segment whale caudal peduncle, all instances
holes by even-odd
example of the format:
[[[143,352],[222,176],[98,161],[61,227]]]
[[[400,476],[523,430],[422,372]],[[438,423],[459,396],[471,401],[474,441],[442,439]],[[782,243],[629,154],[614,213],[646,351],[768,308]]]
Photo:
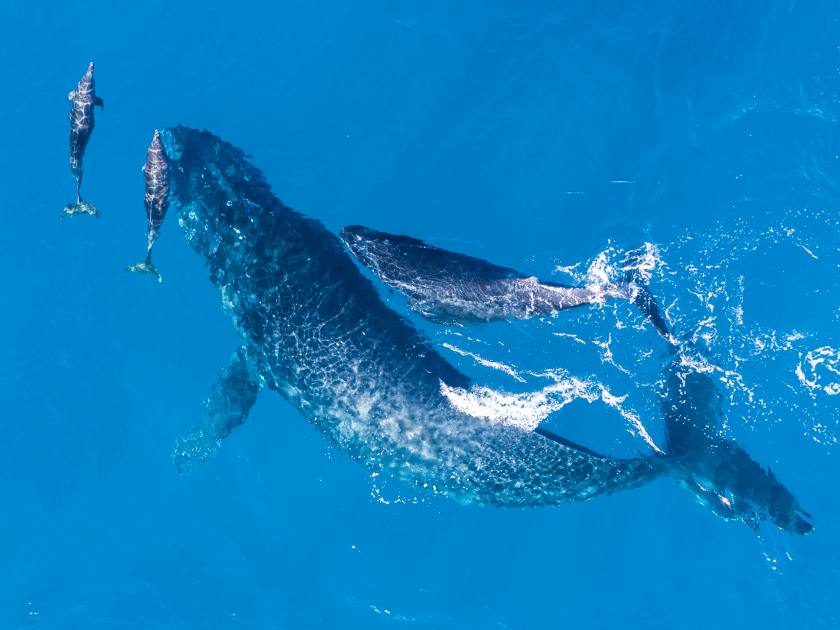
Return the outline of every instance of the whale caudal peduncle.
[[[94,111],[95,106],[104,108],[104,101],[96,95],[94,75],[94,63],[90,62],[87,70],[78,83],[76,89],[68,94],[68,99],[71,103],[71,110],[69,115],[70,125],[70,164],[71,172],[76,182],[76,201],[65,206],[63,213],[65,217],[83,214],[94,216],[99,216],[97,209],[91,204],[83,200],[81,196],[81,187],[84,169],[83,161],[86,148],[95,126]]]
[[[147,218],[147,254],[145,260],[127,267],[126,271],[151,274],[157,278],[159,283],[163,279],[152,262],[152,250],[159,236],[161,227],[168,209],[170,188],[169,181],[169,168],[166,155],[161,140],[160,132],[155,130],[152,141],[148,149],[146,161],[143,167],[145,186],[144,204]]]

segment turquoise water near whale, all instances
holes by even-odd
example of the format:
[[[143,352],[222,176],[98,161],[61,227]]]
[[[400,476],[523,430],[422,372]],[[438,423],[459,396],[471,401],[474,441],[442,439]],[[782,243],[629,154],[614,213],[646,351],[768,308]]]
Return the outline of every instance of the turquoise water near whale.
[[[4,4],[4,116],[2,256],[6,296],[0,311],[1,408],[0,628],[608,628],[836,628],[840,514],[836,495],[840,425],[840,206],[837,169],[840,162],[840,10],[832,3],[586,3],[449,2],[228,4],[134,3]],[[722,521],[667,477],[635,490],[559,508],[517,510],[465,507],[396,483],[383,482],[333,448],[277,395],[264,391],[246,424],[229,438],[214,461],[190,476],[177,475],[170,458],[175,438],[200,420],[201,402],[239,341],[204,270],[171,216],[154,251],[163,284],[122,272],[145,253],[142,164],[154,128],[179,123],[210,129],[250,153],[284,202],[337,230],[353,222],[410,235],[559,282],[613,275],[621,251],[649,243],[650,283],[679,337],[693,343],[724,392],[725,431],[778,476],[814,517],[816,531],[804,537]],[[436,326],[408,314],[451,362],[496,393],[516,393],[520,418],[553,412],[545,421],[552,430],[616,455],[650,452],[635,419],[661,447],[663,431],[658,395],[666,348],[629,304],[611,304],[543,320],[458,328]],[[87,152],[83,193],[103,217],[58,219],[75,192],[67,155],[69,92],[92,59],[104,105]],[[407,314],[402,297],[383,292],[391,306]]]

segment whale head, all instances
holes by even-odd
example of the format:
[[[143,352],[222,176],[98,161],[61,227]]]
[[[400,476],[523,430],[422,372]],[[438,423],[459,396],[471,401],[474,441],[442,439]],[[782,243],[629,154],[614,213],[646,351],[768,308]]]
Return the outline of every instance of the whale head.
[[[201,257],[211,273],[211,281],[219,285],[227,278],[249,272],[266,260],[273,260],[284,255],[292,240],[291,218],[302,216],[283,204],[274,195],[262,172],[251,164],[244,152],[210,132],[193,129],[181,125],[160,130],[160,141],[167,159],[170,188],[170,203],[189,245]]]

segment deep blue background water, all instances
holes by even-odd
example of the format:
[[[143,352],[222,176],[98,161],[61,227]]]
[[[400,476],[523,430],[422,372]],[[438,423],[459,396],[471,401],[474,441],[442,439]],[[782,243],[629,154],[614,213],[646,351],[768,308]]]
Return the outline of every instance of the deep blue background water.
[[[840,521],[837,493],[838,398],[819,388],[840,378],[818,365],[820,387],[808,388],[794,373],[810,350],[839,344],[840,8],[833,2],[652,3],[392,2],[146,3],[5,3],[2,9],[3,226],[0,236],[4,297],[0,317],[0,490],[0,628],[608,628],[836,628]],[[268,393],[212,463],[192,476],[178,477],[169,461],[174,438],[199,420],[203,398],[238,341],[201,266],[170,219],[155,252],[164,284],[122,273],[145,248],[141,167],[152,129],[180,122],[212,130],[252,154],[284,201],[336,229],[353,222],[409,234],[545,276],[606,249],[653,242],[662,260],[653,283],[683,334],[715,332],[706,342],[709,359],[741,376],[729,392],[728,429],[761,461],[770,465],[816,517],[817,531],[805,539],[720,521],[667,478],[642,489],[559,509],[508,511],[464,507],[399,488],[377,489],[364,469],[330,447],[277,396]],[[653,433],[662,432],[653,389],[662,360],[651,331],[619,326],[634,314],[618,307],[537,322],[471,330],[458,343],[488,358],[598,378],[627,399]],[[67,93],[92,59],[96,61],[97,90],[106,102],[87,154],[84,193],[104,213],[100,220],[57,218],[74,191],[67,163]],[[644,449],[603,406],[575,402],[550,420],[556,429],[584,430],[617,448]],[[633,374],[624,374],[552,334],[561,331],[605,340]],[[450,352],[445,356],[482,381],[505,389],[517,385]],[[459,333],[421,324],[441,344]]]

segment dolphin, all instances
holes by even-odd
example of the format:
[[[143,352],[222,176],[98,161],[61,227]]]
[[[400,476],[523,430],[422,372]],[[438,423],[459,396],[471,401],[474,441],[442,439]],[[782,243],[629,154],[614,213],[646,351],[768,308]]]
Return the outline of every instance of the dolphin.
[[[625,299],[635,304],[651,322],[657,332],[673,344],[665,322],[634,264],[629,264],[622,283],[584,286],[570,286],[542,280],[471,256],[442,249],[408,236],[385,233],[359,225],[351,225],[341,231],[341,239],[359,262],[371,270],[383,282],[408,296],[410,308],[430,320],[441,323],[475,323],[556,315],[560,311],[589,304],[603,303],[610,298]]]
[[[80,190],[83,174],[83,160],[85,151],[95,126],[94,107],[104,108],[104,100],[95,94],[94,63],[90,62],[87,70],[78,83],[76,89],[68,94],[68,99],[72,104],[69,116],[70,124],[70,168],[76,183],[77,200],[65,206],[62,216],[72,216],[78,214],[85,214],[93,216],[100,216],[94,205],[82,200]]]
[[[446,361],[406,319],[387,307],[344,249],[340,240],[319,222],[288,207],[276,197],[260,171],[249,163],[242,151],[209,132],[178,126],[159,133],[170,172],[170,200],[190,246],[201,258],[242,341],[204,402],[204,420],[176,442],[172,460],[179,472],[193,471],[211,458],[231,432],[244,423],[262,388],[276,391],[341,450],[376,473],[384,473],[466,504],[511,507],[557,505],[638,487],[664,475],[685,478],[684,469],[674,458],[657,454],[621,459],[600,454],[543,428],[531,431],[458,412],[443,392],[445,388],[468,388],[471,381]]]
[[[144,261],[127,267],[125,271],[151,274],[157,278],[158,282],[162,282],[162,277],[151,260],[152,250],[159,236],[160,230],[169,206],[169,183],[168,162],[164,153],[159,131],[155,129],[152,141],[148,149],[146,161],[142,169],[144,174],[145,186],[144,204],[147,217],[147,254]]]

